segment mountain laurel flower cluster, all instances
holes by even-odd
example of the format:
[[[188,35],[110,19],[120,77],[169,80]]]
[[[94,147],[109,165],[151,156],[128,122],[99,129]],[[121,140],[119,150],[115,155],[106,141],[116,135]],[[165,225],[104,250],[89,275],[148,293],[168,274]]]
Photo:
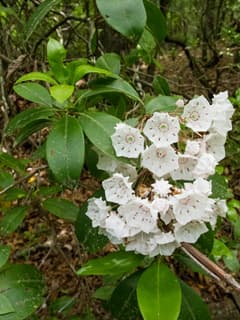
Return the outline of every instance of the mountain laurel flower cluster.
[[[178,105],[176,115],[163,112],[155,112],[145,123],[142,131],[125,123],[120,123],[116,125],[114,134],[111,136],[112,144],[117,156],[127,158],[128,162],[123,162],[122,158],[116,159],[110,157],[97,150],[98,160],[97,168],[106,171],[110,176],[101,183],[105,193],[105,198],[91,198],[88,202],[87,216],[92,220],[93,227],[99,227],[100,232],[106,235],[112,243],[124,245],[126,250],[135,252],[152,257],[158,255],[170,255],[180,246],[182,242],[195,243],[202,234],[208,231],[209,224],[214,230],[218,216],[224,217],[227,209],[225,200],[211,198],[212,188],[211,181],[207,179],[215,173],[215,166],[226,156],[224,147],[227,133],[231,128],[231,117],[234,111],[226,91],[213,96],[211,105],[203,96],[191,99],[186,105]]]

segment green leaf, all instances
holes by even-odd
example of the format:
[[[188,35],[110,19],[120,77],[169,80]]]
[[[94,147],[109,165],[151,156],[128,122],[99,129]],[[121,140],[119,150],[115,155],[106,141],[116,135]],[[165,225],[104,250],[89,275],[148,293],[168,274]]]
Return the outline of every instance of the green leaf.
[[[78,240],[84,247],[88,252],[93,253],[94,253],[102,249],[109,241],[107,237],[103,235],[99,234],[99,229],[97,228],[93,228],[91,219],[87,217],[85,213],[86,213],[88,205],[87,200],[80,208],[76,223],[75,224],[75,229]]]
[[[8,298],[2,293],[0,291],[0,319],[1,317],[1,316],[5,314],[5,315],[10,313],[15,312],[15,310],[12,305]]]
[[[23,83],[15,85],[14,85],[13,89],[17,94],[25,99],[36,103],[41,105],[48,106],[52,106],[52,100],[46,88],[45,89],[42,85],[35,83]]]
[[[105,69],[115,74],[119,75],[120,71],[120,66],[121,68],[120,61],[120,57],[118,54],[114,53],[105,53],[97,59],[96,63],[96,67],[100,68]]]
[[[93,93],[94,95],[94,91],[98,94],[106,92],[114,92],[121,93],[134,100],[139,101],[141,104],[142,102],[137,92],[129,83],[122,79],[115,79],[117,80],[109,79],[99,79],[90,83],[90,88],[93,89]]]
[[[172,320],[177,320],[180,311],[181,303],[181,290],[180,285],[177,278],[167,266],[159,261],[157,261],[144,271],[138,282],[137,292],[138,304],[144,320],[161,320],[165,319]]]
[[[143,256],[130,252],[118,251],[120,252],[115,252],[111,253],[106,256],[95,259],[89,261],[78,270],[77,273],[79,275],[113,275],[122,274],[130,272],[140,265],[143,259]]]
[[[52,121],[41,119],[39,120],[33,121],[29,123],[24,127],[22,128],[16,137],[13,145],[14,147],[26,140],[29,137],[34,133],[40,130],[49,126],[50,126],[51,122]]]
[[[63,63],[64,60],[66,56],[66,51],[64,47],[61,43],[61,42],[56,40],[52,38],[50,38],[47,45],[47,55],[48,61],[55,78],[61,83],[65,83],[68,77],[68,72]]]
[[[79,120],[86,135],[91,142],[100,150],[104,153],[112,157],[115,157],[115,153],[112,146],[111,137],[115,130],[114,129],[117,123],[122,122],[118,119],[106,113],[100,112],[87,112],[85,113],[81,113]]]
[[[21,173],[24,172],[27,161],[26,161],[22,159],[17,159],[10,155],[11,154],[0,152],[0,166],[2,166],[10,168],[17,171]]]
[[[47,160],[50,168],[56,177],[58,181],[65,183],[77,181],[80,177],[81,171],[83,166],[85,149],[83,132],[81,127],[79,121],[72,117],[66,115],[61,119],[57,122],[50,133],[47,138],[46,148]]]
[[[147,113],[151,114],[157,111],[158,112],[168,112],[175,111],[176,109],[176,101],[180,98],[177,96],[166,96],[160,95],[152,99],[145,104],[145,108],[146,112]]]
[[[0,245],[0,269],[3,265],[4,266],[8,259],[11,251],[11,248],[9,246],[5,245]],[[0,300],[1,302],[1,298]]]
[[[181,311],[178,320],[209,320],[211,319],[207,305],[195,291],[190,287],[182,281],[181,282],[182,296],[182,300]]]
[[[216,239],[214,239],[214,243],[211,254],[216,260],[218,260],[223,257],[225,256],[226,257],[231,256],[231,252],[229,248],[220,240]]]
[[[231,197],[232,195],[230,191],[229,190],[227,181],[225,177],[215,173],[214,175],[209,178],[212,183],[212,193],[211,197],[213,198],[226,199]]]
[[[20,83],[26,81],[44,81],[46,82],[54,85],[58,83],[50,76],[46,73],[38,72],[31,72],[29,73],[24,75],[19,78],[16,82],[16,83]]]
[[[130,320],[134,320],[139,318],[140,314],[137,302],[137,297],[136,290],[138,282],[142,272],[139,271],[131,275],[122,281],[121,281],[114,291],[109,302],[109,308],[111,312],[115,319],[119,320],[123,320],[127,319]]]
[[[27,197],[27,192],[24,190],[20,188],[16,187],[12,188],[11,188],[4,193],[4,200],[7,201],[11,201],[20,199],[25,197],[26,195]]]
[[[31,15],[26,24],[25,27],[24,34],[25,32],[25,41],[28,41],[31,36],[35,31],[36,30],[38,25],[41,23],[44,18],[55,5],[59,4],[61,0],[46,0],[40,4],[36,9],[32,15]]]
[[[43,202],[42,206],[53,214],[63,219],[70,220],[68,221],[75,222],[76,220],[79,212],[79,208],[72,202],[64,199],[56,198],[52,198],[44,201]]]
[[[60,103],[62,103],[69,98],[70,98],[74,90],[74,86],[70,85],[66,85],[62,84],[63,85],[57,85],[50,87],[50,93],[52,97]]]
[[[116,78],[117,76],[116,74],[112,73],[112,72],[105,69],[96,67],[89,64],[85,64],[87,65],[80,65],[75,69],[73,79],[73,84],[74,84],[81,79],[86,75],[90,73],[95,73],[104,75],[109,77]]]
[[[0,170],[0,189],[3,189],[7,187],[12,184],[13,184],[14,180],[13,176],[5,170]]]
[[[37,120],[47,120],[53,117],[54,115],[54,111],[52,108],[46,107],[38,107],[36,108],[32,108],[25,110],[18,114],[10,120],[6,128],[5,133],[5,134],[9,135],[11,134],[18,129],[20,129]]]
[[[144,6],[142,0],[136,0],[134,1],[130,0],[112,1],[100,0],[96,0],[97,6],[101,14],[106,21],[111,27],[119,32],[126,37],[133,39],[138,39],[141,35],[143,31],[146,24],[146,14]]]
[[[12,306],[15,312],[0,316],[0,320],[21,320],[25,319],[35,311],[43,302],[43,283],[41,275],[36,268],[30,265],[17,264],[15,265],[10,265],[0,271],[0,292],[8,299]]]
[[[156,40],[160,43],[163,41],[166,36],[167,32],[167,28],[165,18],[161,11],[157,6],[150,2],[146,0],[144,0],[144,4],[147,16],[147,28],[152,34]]]
[[[5,235],[7,235],[15,231],[22,222],[25,217],[27,213],[27,207],[25,206],[21,206],[13,208],[12,208],[5,212],[4,216],[0,219],[0,234]]]
[[[153,87],[155,94],[159,94],[167,96],[170,96],[170,89],[168,83],[165,78],[159,75],[158,75],[154,77],[153,82]]]
[[[235,273],[239,272],[240,268],[240,263],[238,257],[238,251],[231,250],[231,255],[224,257],[223,256],[223,260],[228,269],[232,272],[236,272]]]

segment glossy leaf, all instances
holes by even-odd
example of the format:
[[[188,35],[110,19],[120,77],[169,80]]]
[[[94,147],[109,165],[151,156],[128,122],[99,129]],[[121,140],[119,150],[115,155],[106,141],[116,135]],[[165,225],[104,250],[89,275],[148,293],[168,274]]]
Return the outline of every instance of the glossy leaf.
[[[119,32],[126,37],[133,39],[139,38],[143,31],[146,24],[146,14],[144,5],[142,0],[136,0],[134,1],[130,0],[112,1],[100,0],[96,0],[97,6],[101,14],[106,21],[111,27]]]
[[[137,302],[137,297],[136,290],[139,279],[142,273],[138,271],[125,279],[119,283],[119,284],[113,292],[111,298],[109,302],[109,308],[111,312],[115,319],[120,320],[126,320],[124,319],[133,320],[138,319],[140,314]]]
[[[46,73],[38,72],[31,72],[29,73],[24,75],[19,78],[16,82],[17,83],[19,83],[27,81],[44,81],[51,84],[57,84],[57,82],[50,76]]]
[[[20,206],[18,207],[12,208],[5,212],[4,216],[0,219],[0,234],[5,235],[7,235],[15,231],[19,226],[21,224],[27,213],[27,207],[25,206]]]
[[[15,265],[10,265],[0,271],[0,291],[10,302],[15,312],[12,312],[4,315],[0,315],[0,320],[21,320],[25,319],[30,315],[42,304],[43,300],[43,283],[41,275],[36,268],[30,265],[17,264]]]
[[[106,69],[93,66],[93,65],[88,64],[86,65],[82,65],[78,66],[75,70],[73,79],[73,83],[75,83],[79,80],[81,79],[86,75],[90,73],[95,73],[104,75],[110,77],[115,78],[117,77],[116,74],[115,74],[110,71],[106,70]]]
[[[120,66],[121,68],[120,61],[120,56],[115,53],[105,53],[97,59],[96,63],[96,67],[105,69],[115,74],[119,75],[120,71]]]
[[[25,26],[25,31],[24,29],[25,37],[25,41],[28,41],[31,36],[35,31],[37,28],[37,26],[41,23],[44,18],[54,6],[56,6],[62,0],[45,0],[38,6],[34,12],[30,17],[27,22]]]
[[[11,251],[11,248],[9,246],[5,245],[0,245],[0,269],[3,265],[4,266],[8,259]],[[1,298],[0,300],[1,302]]]
[[[181,311],[178,320],[211,320],[207,305],[197,293],[190,287],[185,283],[181,281],[182,296],[182,300]]]
[[[34,102],[38,104],[46,106],[50,106],[52,105],[52,101],[51,97],[46,88],[41,85],[40,84],[27,82],[28,83],[23,83],[17,84],[13,87],[15,92],[20,96],[29,101]]]
[[[147,113],[151,114],[155,112],[170,112],[176,110],[176,101],[180,98],[176,96],[164,96],[160,95],[152,99],[145,104],[145,109]]]
[[[113,148],[110,136],[115,132],[114,128],[118,122],[122,122],[118,119],[106,113],[100,112],[87,112],[85,113],[81,113],[79,120],[84,131],[89,140],[100,150],[106,154],[110,156],[115,157],[115,153]]]
[[[42,129],[47,127],[50,126],[51,122],[51,121],[43,119],[41,119],[39,120],[33,121],[29,123],[21,129],[20,130],[15,139],[13,145],[14,147],[23,142],[34,133],[41,130]]]
[[[68,200],[57,198],[51,198],[44,201],[43,202],[43,207],[49,211],[53,214],[63,219],[64,219],[68,220],[72,222],[76,221],[78,215],[79,209],[74,203]]]
[[[159,94],[167,96],[170,96],[170,89],[168,83],[165,78],[159,75],[158,75],[154,77],[153,82],[153,87],[155,94]]]
[[[106,256],[91,260],[81,267],[77,272],[78,275],[114,275],[127,273],[133,271],[136,267],[140,265],[143,259],[143,256],[130,252],[118,251],[120,252],[115,252],[111,253]]]
[[[47,160],[49,164],[50,168],[56,177],[58,181],[63,182],[73,182],[79,180],[84,161],[84,155],[85,151],[84,140],[83,132],[81,127],[79,121],[72,117],[66,115],[61,119],[57,122],[50,133],[47,138],[46,149]]]
[[[26,195],[27,197],[27,192],[21,188],[16,187],[12,187],[14,188],[11,188],[4,193],[4,200],[7,201],[12,201],[24,198]]]
[[[13,184],[14,180],[13,176],[8,172],[5,170],[0,170],[0,189],[3,189],[9,186],[9,185]]]
[[[0,152],[0,165],[10,168],[17,171],[21,173],[25,170],[25,167],[27,163],[28,162],[22,159],[17,159],[10,155],[10,154],[2,152]]]
[[[66,85],[62,84],[64,85],[57,85],[50,87],[50,93],[52,97],[60,103],[62,103],[69,98],[70,98],[73,93],[74,89],[74,86],[70,85]]]
[[[107,237],[101,234],[99,234],[99,229],[97,228],[93,228],[92,226],[92,222],[90,218],[86,216],[87,207],[88,205],[86,201],[80,208],[78,216],[75,225],[75,229],[78,240],[84,247],[88,252],[93,253],[94,253],[102,249],[109,241]]]
[[[139,307],[142,314],[144,320],[161,320],[165,319],[172,320],[177,320],[180,311],[181,303],[181,290],[180,285],[177,278],[167,266],[159,261],[157,261],[144,271],[139,280],[137,290],[137,295]]]
[[[149,1],[145,0],[144,0],[144,4],[147,16],[147,29],[151,32],[154,37],[159,43],[163,41],[167,33],[167,28],[165,18],[161,11],[156,5]]]
[[[18,129],[20,129],[28,125],[28,124],[37,120],[47,120],[54,116],[54,111],[52,108],[44,107],[38,107],[36,108],[32,108],[25,110],[18,114],[10,120],[5,131],[5,134],[11,134]]]
[[[50,65],[52,73],[53,73],[55,78],[61,83],[66,83],[66,81],[68,77],[68,73],[65,66],[64,66],[63,62],[66,56],[66,51],[64,47],[61,42],[56,40],[52,38],[50,38],[47,45],[47,55],[48,61]]]
[[[0,318],[1,320],[1,316],[4,315],[14,312],[15,312],[15,310],[12,305],[10,301],[4,294],[0,292]]]

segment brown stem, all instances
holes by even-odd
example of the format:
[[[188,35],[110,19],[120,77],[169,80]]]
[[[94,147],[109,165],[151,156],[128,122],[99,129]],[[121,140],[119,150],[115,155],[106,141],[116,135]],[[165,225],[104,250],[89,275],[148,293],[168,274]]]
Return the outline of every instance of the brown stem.
[[[197,249],[188,243],[181,243],[183,251],[187,254],[197,263],[212,276],[215,278],[220,279],[231,285],[233,288],[240,292],[240,285],[232,276],[232,275],[226,272]]]

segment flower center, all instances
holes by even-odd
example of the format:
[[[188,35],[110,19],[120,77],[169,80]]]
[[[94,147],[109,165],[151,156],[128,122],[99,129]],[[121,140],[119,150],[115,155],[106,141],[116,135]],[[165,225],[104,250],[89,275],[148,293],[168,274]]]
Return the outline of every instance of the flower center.
[[[167,154],[167,152],[162,150],[160,151],[159,149],[156,153],[157,157],[161,159],[162,158],[164,158]]]
[[[135,137],[133,135],[129,134],[125,136],[127,137],[125,139],[127,143],[132,144],[135,142]]]
[[[192,121],[196,121],[199,120],[200,117],[198,112],[196,111],[192,111],[189,116]]]
[[[165,132],[169,130],[169,127],[167,123],[162,122],[162,123],[159,124],[159,130],[163,132]]]

